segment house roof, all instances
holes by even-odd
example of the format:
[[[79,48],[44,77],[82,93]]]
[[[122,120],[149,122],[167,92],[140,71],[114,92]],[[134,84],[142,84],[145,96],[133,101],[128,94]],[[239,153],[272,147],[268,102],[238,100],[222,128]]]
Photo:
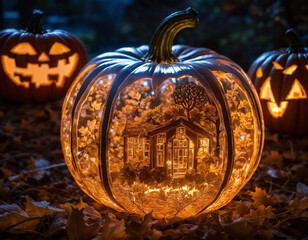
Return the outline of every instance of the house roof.
[[[149,135],[154,135],[167,130],[171,128],[182,126],[186,127],[187,128],[191,131],[195,133],[195,134],[199,134],[210,137],[213,137],[213,135],[207,131],[200,127],[188,121],[183,118],[179,118],[178,120],[174,120],[168,123],[149,132]]]
[[[175,127],[183,126],[189,129],[190,131],[196,133],[194,134],[199,134],[210,137],[213,137],[213,135],[207,131],[200,127],[188,121],[183,118],[179,118],[178,120],[174,120],[166,124],[162,125],[155,125],[149,122],[139,123],[129,120],[127,121],[125,130],[124,131],[124,137],[126,136],[131,137],[153,135],[160,133]]]
[[[130,120],[127,120],[125,129],[123,134],[124,138],[126,136],[130,137],[143,136],[147,136],[149,131],[150,132],[156,128],[158,126],[148,122],[140,123]]]

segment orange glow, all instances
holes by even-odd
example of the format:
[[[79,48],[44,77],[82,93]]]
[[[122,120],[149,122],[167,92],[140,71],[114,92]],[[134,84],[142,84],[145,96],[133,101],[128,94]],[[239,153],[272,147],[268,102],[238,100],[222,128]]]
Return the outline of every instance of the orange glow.
[[[71,50],[68,47],[61,43],[57,42],[55,42],[51,48],[49,54],[52,55],[60,55],[68,52]]]
[[[177,188],[169,187],[156,188],[152,188],[146,185],[144,186],[148,187],[148,190],[147,190],[143,193],[148,194],[149,194],[153,192],[160,192],[162,189],[165,193],[169,193],[184,192],[186,194],[193,196],[194,194],[195,193],[200,191],[194,187],[194,188],[191,189],[189,186],[185,185],[181,187]]]
[[[141,79],[128,86],[120,92],[115,105],[109,132],[108,161],[109,172],[111,177],[110,184],[115,199],[130,212],[141,215],[153,211],[153,216],[158,218],[187,217],[198,214],[204,207],[212,201],[222,181],[224,172],[226,139],[222,137],[218,146],[215,120],[218,115],[214,105],[207,104],[193,110],[187,115],[181,101],[185,93],[180,91],[182,85],[187,83],[181,77],[175,82],[173,78],[166,81],[161,88],[157,96],[153,95],[151,81]],[[76,84],[82,82],[82,78],[78,79],[65,101],[64,108],[62,135],[63,148],[68,165],[78,183],[86,193],[101,203],[121,211],[124,211],[111,201],[103,188],[99,174],[99,140],[102,136],[98,134],[101,124],[100,118],[104,113],[106,103],[104,99],[108,94],[114,78],[106,75],[95,80],[81,100],[81,104],[73,121],[67,107],[71,108],[79,88]],[[211,209],[205,211],[210,211],[226,204],[245,183],[242,177],[253,171],[251,161],[257,148],[253,141],[256,135],[255,128],[251,127],[254,123],[253,106],[236,78],[231,75],[220,72],[214,72],[215,76],[224,86],[232,116],[235,132],[235,151],[244,153],[240,157],[235,155],[235,165],[239,161],[243,161],[243,155],[248,161],[241,169],[234,171],[227,189]],[[76,154],[77,167],[82,166],[83,175],[79,175],[71,166],[72,153]],[[193,88],[201,93],[200,87],[193,78],[189,78],[190,85],[184,85]],[[76,147],[72,149],[69,141],[70,137],[70,131],[76,132],[73,136],[76,140]],[[245,111],[237,111],[239,104]],[[128,174],[135,173],[135,177],[130,178]],[[238,97],[234,104],[234,94]],[[209,121],[204,117],[209,117],[214,121]],[[81,114],[86,111],[92,114]],[[220,125],[220,129],[224,129],[224,125]],[[74,120],[79,123],[74,125]],[[173,115],[171,119],[166,117]]]
[[[60,57],[55,67],[50,67],[49,64],[50,59],[48,55],[43,51],[38,57],[37,61],[41,63],[29,62],[27,63],[26,67],[20,67],[16,65],[16,60],[17,56],[14,58],[4,55],[1,56],[1,60],[3,67],[4,71],[9,78],[18,86],[23,86],[26,88],[30,88],[30,83],[34,84],[35,88],[39,88],[41,86],[49,86],[55,83],[57,87],[63,87],[67,77],[68,78],[72,75],[77,65],[79,57],[78,53],[75,53],[66,59]],[[35,55],[37,54],[35,50],[31,44],[26,42],[18,44],[11,49],[11,53],[12,52],[19,55]],[[60,55],[71,50],[62,44],[57,42],[51,47],[50,53],[56,55]],[[24,79],[30,79],[26,81]]]
[[[307,97],[306,91],[305,90],[301,84],[296,78],[295,80],[288,95],[287,95],[286,99],[306,99]]]
[[[256,74],[257,78],[261,78],[263,75],[262,69],[260,66],[257,70]]]
[[[50,60],[47,54],[43,52],[42,52],[39,57],[38,60],[39,61],[41,62],[48,61]]]
[[[276,70],[280,70],[284,68],[278,63],[273,61],[272,64],[273,62],[274,67]]]
[[[298,67],[297,65],[291,65],[291,66],[287,68],[282,72],[287,75],[292,75],[293,73]]]
[[[270,100],[271,102],[275,102],[275,101],[271,87],[270,80],[272,78],[268,77],[265,81],[260,89],[260,97],[261,99]]]
[[[11,50],[11,52],[16,54],[23,55],[27,55],[25,54],[32,55],[36,55],[37,53],[35,49],[33,48],[31,44],[27,42],[22,42],[24,43],[20,43],[14,46]]]
[[[282,117],[285,112],[288,105],[288,102],[286,101],[282,101],[279,106],[278,106],[276,102],[268,102],[267,104],[270,114],[275,118],[277,118]]]

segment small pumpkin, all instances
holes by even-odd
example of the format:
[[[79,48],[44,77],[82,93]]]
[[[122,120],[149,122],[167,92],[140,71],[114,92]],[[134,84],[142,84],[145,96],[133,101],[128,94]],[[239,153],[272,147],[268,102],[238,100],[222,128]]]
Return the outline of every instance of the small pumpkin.
[[[80,187],[95,200],[117,210],[143,215],[152,211],[156,218],[188,217],[199,213],[212,211],[225,205],[235,196],[250,178],[257,167],[263,147],[264,133],[261,109],[257,95],[247,76],[241,68],[229,59],[209,49],[178,45],[172,46],[176,35],[181,29],[194,27],[198,22],[197,14],[192,8],[173,13],[162,22],[154,34],[149,46],[128,47],[100,55],[89,62],[77,77],[66,95],[62,110],[61,137],[62,146],[67,166]]]
[[[308,90],[308,49],[303,47],[303,43],[293,29],[288,29],[286,35],[290,41],[290,47],[288,48],[272,51],[264,53],[256,59],[249,69],[248,74],[253,82],[259,95],[264,115],[265,125],[270,129],[283,133],[301,136],[308,134],[308,100],[307,96]]]
[[[26,30],[7,29],[0,31],[0,43],[1,47],[0,54],[1,59],[0,74],[1,78],[0,83],[0,94],[5,98],[12,101],[25,103],[34,102],[42,102],[57,99],[65,95],[71,83],[81,69],[87,62],[87,56],[85,48],[78,38],[67,32],[62,30],[45,30],[40,23],[43,13],[39,10],[34,10],[31,20]]]

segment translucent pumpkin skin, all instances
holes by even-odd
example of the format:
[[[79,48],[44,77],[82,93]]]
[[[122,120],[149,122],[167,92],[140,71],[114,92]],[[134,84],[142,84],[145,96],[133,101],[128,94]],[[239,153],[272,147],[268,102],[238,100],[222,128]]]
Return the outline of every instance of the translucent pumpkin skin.
[[[171,51],[179,61],[172,63],[156,63],[141,60],[149,50],[148,45],[135,48],[122,48],[110,53],[105,53],[93,59],[80,73],[71,86],[65,98],[62,113],[61,140],[66,163],[75,180],[85,193],[98,202],[117,210],[143,215],[152,211],[155,218],[188,217],[220,208],[230,202],[248,181],[258,166],[264,142],[264,127],[261,109],[257,94],[249,79],[241,68],[229,59],[209,49],[175,45]],[[204,95],[196,100],[196,89]]]

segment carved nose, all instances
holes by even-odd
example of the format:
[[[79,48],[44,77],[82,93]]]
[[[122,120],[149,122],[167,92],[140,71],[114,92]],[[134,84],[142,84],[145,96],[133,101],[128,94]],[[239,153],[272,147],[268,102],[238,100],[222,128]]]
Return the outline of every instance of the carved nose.
[[[39,57],[38,60],[38,61],[43,62],[49,61],[51,59],[46,55],[48,54],[46,54],[43,52],[42,52]]]

